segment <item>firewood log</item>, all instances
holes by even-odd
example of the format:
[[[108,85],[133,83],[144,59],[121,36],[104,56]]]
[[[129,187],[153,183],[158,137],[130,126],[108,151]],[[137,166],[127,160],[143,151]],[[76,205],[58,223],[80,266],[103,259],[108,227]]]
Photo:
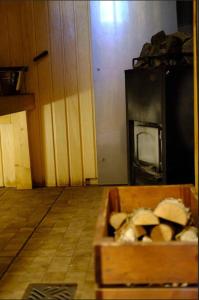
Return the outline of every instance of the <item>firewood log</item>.
[[[188,282],[187,284],[186,282],[181,284],[179,283],[173,282],[175,283],[168,283],[163,285],[164,287],[169,288],[171,287],[176,288],[180,286],[181,287],[187,287],[188,286]]]
[[[139,225],[129,224],[130,225],[131,225],[134,231],[135,235],[137,239],[142,236],[146,235],[146,231],[144,227]]]
[[[157,216],[155,216],[152,210],[148,208],[140,208],[136,210],[135,210],[131,216],[131,222],[136,225],[154,225],[159,224],[159,220]]]
[[[175,288],[177,288],[180,284],[175,282],[173,284],[172,282],[172,287]]]
[[[141,226],[137,226],[135,225],[131,222],[128,221],[122,225],[115,233],[115,237],[116,241],[124,242],[129,241],[129,242],[133,242],[138,239],[138,238],[143,236],[146,235],[146,230]]]
[[[136,235],[134,229],[132,225],[128,223],[126,223],[122,225],[115,233],[115,240],[118,242],[122,243],[129,242],[133,242],[137,240]]]
[[[180,199],[170,198],[166,198],[158,204],[154,211],[154,214],[159,217],[165,219],[182,225],[186,225],[190,216],[190,210],[184,206],[183,201]]]
[[[166,288],[171,288],[172,286],[172,284],[171,283],[167,283],[162,285]]]
[[[152,239],[150,237],[146,236],[145,235],[142,239],[142,242],[152,242]]]
[[[110,220],[109,221],[112,227],[116,230],[122,225],[127,218],[127,214],[124,212],[113,212],[110,217]]]
[[[175,238],[177,239],[175,240],[188,241],[196,241],[197,243],[198,239],[198,230],[197,228],[193,226],[189,226],[189,227],[184,228],[181,232],[177,234]]]
[[[183,287],[187,287],[188,285],[188,283],[186,282],[184,283],[183,283],[179,286]]]
[[[168,241],[172,240],[172,239],[174,232],[173,228],[170,226],[166,224],[159,224],[155,226],[154,226],[151,232],[150,238],[151,236],[152,241]]]

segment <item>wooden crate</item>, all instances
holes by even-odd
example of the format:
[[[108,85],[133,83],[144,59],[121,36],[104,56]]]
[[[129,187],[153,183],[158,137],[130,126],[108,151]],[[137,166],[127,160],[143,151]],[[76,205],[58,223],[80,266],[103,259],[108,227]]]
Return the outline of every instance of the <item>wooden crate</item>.
[[[160,186],[133,186],[119,187],[111,189],[104,195],[103,204],[99,214],[94,244],[95,258],[95,268],[97,288],[96,295],[98,299],[197,299],[197,287],[177,288],[127,288],[127,284],[147,284],[182,283],[187,282],[194,285],[198,282],[197,273],[198,275],[198,257],[197,244],[193,242],[182,242],[178,241],[164,242],[143,243],[138,241],[130,244],[125,244],[121,245],[115,242],[113,237],[109,236],[109,227],[108,223],[109,217],[112,211],[124,211],[128,213],[136,208],[145,207],[155,208],[160,201],[167,197],[182,198],[186,206],[190,207],[196,223],[197,223],[197,198],[194,189],[191,185],[164,185]]]

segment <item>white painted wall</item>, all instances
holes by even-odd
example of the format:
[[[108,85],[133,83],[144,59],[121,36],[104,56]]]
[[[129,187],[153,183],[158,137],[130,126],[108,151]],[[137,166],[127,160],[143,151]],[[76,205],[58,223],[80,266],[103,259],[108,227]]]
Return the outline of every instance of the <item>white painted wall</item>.
[[[132,58],[139,56],[142,47],[145,42],[150,42],[151,36],[163,29],[167,34],[177,31],[176,1],[150,1],[90,1],[91,23],[93,66],[94,89],[95,97],[97,147],[99,178],[99,184],[125,184],[128,182],[127,175],[127,149],[126,126],[125,82],[124,70],[132,67]]]

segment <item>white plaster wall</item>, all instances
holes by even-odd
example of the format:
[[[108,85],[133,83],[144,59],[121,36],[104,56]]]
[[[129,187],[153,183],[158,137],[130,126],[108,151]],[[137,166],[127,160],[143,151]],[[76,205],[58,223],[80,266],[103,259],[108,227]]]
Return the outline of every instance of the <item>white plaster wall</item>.
[[[125,184],[128,182],[127,169],[127,149],[126,126],[125,82],[124,70],[132,67],[132,58],[139,56],[142,47],[145,42],[149,42],[152,35],[163,29],[167,34],[177,31],[176,1],[150,1],[90,1],[91,26],[92,44],[93,66],[94,91],[95,97],[96,119],[97,152],[98,162],[99,184]]]

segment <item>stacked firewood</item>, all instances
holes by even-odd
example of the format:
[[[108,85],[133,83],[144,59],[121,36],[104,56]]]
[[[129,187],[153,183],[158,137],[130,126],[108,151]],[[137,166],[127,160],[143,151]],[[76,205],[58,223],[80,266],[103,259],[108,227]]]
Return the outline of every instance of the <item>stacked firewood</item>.
[[[190,209],[185,206],[182,199],[166,198],[160,202],[154,210],[147,208],[139,208],[128,214],[124,212],[113,212],[110,216],[109,222],[114,231],[115,240],[119,243],[133,242],[138,241],[146,242],[161,241],[171,241],[173,240],[198,242],[198,229],[194,226],[193,219],[191,215]]]
[[[181,32],[177,32],[167,35],[164,31],[160,31],[151,37],[151,41],[144,44],[140,53],[139,59],[137,63],[132,67],[137,68],[143,68],[156,67],[160,65],[192,64],[193,60],[191,56],[187,56],[188,54],[193,53],[193,40],[191,35],[187,33]],[[147,59],[150,57],[154,59],[151,60]]]

